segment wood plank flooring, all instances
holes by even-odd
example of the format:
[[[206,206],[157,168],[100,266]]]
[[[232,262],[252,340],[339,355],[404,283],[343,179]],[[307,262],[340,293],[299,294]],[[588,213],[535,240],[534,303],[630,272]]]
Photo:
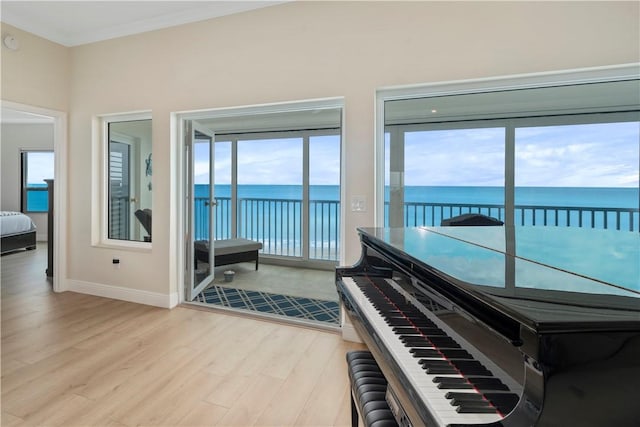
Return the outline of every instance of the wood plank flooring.
[[[1,377],[1,426],[350,426],[349,388],[344,353],[363,346],[343,341],[338,334],[231,315],[180,307],[168,310],[69,292],[55,295],[45,277],[46,245],[39,245],[36,251],[16,253],[1,257],[2,362]]]

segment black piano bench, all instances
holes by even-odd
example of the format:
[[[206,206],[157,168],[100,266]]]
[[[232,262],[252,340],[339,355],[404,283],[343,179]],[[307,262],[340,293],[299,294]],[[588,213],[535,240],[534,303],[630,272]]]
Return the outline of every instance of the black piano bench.
[[[375,360],[369,351],[351,351],[346,354],[351,390],[351,411],[352,427],[358,427],[359,423],[358,413],[363,421],[365,427],[394,427],[398,426],[385,398],[387,386],[387,382]]]

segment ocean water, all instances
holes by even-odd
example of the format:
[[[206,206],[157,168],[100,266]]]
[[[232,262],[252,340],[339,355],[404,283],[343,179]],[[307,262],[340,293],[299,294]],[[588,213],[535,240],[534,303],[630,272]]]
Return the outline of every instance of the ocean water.
[[[638,230],[640,223],[639,212],[605,212],[579,208],[638,209],[639,193],[637,188],[575,188],[521,187],[516,189],[515,199],[516,209],[515,215],[517,225],[549,225]],[[240,236],[263,241],[268,253],[300,256],[297,248],[300,244],[302,187],[294,185],[240,185],[237,190],[240,201],[238,224]],[[500,187],[405,187],[405,202],[427,203],[442,205],[432,208],[421,205],[405,207],[405,222],[406,226],[437,225],[444,219],[467,212],[470,205],[496,205],[495,209],[483,208],[479,212],[504,219],[504,190]],[[310,186],[311,213],[309,220],[311,250],[335,250],[339,238],[339,186]],[[220,200],[231,196],[230,185],[217,185],[214,193],[219,202],[216,214],[216,238],[228,238],[230,234],[229,201]],[[196,197],[206,197],[209,190],[208,185],[196,185]],[[207,232],[206,223],[196,228],[196,234]],[[564,207],[564,209],[543,209],[542,207]],[[450,205],[465,205],[463,208]]]
[[[545,187],[517,187],[515,197],[515,205],[590,207],[609,208],[638,208],[640,203],[638,188]],[[446,204],[504,204],[504,189],[500,187],[492,187],[408,186],[405,190],[405,201]],[[302,187],[295,185],[239,185],[238,190],[238,198],[277,199],[297,200],[302,198]],[[339,186],[329,185],[311,185],[310,190],[310,199],[339,201]],[[231,197],[231,185],[216,185],[215,190],[215,197]],[[207,185],[196,185],[195,193],[197,197],[206,197],[209,190]],[[388,186],[385,191],[387,201],[389,191]]]
[[[27,190],[27,211],[32,212],[48,212],[48,191],[40,191],[42,190],[31,191]],[[46,188],[48,184],[41,184],[28,184],[29,187],[34,188]]]
[[[625,208],[638,208],[640,202],[638,188],[578,188],[556,187],[516,187],[515,201],[516,205],[563,206],[584,207]],[[405,202],[411,202],[483,204],[504,204],[504,189],[499,187],[438,187],[410,186],[405,188]],[[302,187],[294,185],[239,185],[238,198],[277,199],[297,200],[302,198]],[[310,190],[310,200],[339,201],[339,186],[325,185],[311,185]],[[33,211],[47,211],[48,192],[34,191],[29,193],[28,208]],[[231,185],[216,185],[215,196],[219,198],[231,198]],[[195,192],[196,197],[207,197],[209,185],[196,185]],[[389,191],[387,186],[386,191],[386,200]]]

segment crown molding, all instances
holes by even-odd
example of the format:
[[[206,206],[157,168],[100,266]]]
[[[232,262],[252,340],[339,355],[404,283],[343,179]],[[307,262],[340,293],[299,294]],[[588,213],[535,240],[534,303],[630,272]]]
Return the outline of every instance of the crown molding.
[[[160,3],[149,1],[121,2],[81,2],[75,1],[53,2],[2,2],[2,22],[67,47],[77,46],[205,20],[240,13],[284,3],[292,0],[280,1],[257,0],[255,1],[172,1]],[[99,5],[104,13],[98,16],[96,11]],[[165,10],[160,13],[159,6],[164,4]],[[91,21],[97,25],[86,25]]]

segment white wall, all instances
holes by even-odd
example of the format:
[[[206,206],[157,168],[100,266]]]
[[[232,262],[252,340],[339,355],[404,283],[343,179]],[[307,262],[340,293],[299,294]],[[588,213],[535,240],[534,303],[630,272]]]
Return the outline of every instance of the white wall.
[[[345,263],[356,262],[360,251],[355,228],[374,224],[374,90],[383,87],[640,62],[639,2],[383,2],[294,2],[237,15],[71,48],[71,57],[68,195],[68,277],[80,283],[97,284],[157,296],[176,294],[169,281],[170,267],[177,254],[170,252],[170,201],[173,197],[171,170],[176,153],[171,150],[170,112],[187,110],[248,105],[339,96],[345,97],[345,188],[348,201],[352,195],[365,195],[369,205],[368,212],[348,212],[343,227],[346,234]],[[92,118],[98,114],[151,110],[153,114],[153,185],[154,234],[152,251],[125,251],[91,246],[91,200]],[[120,269],[115,270],[110,262],[114,255],[121,259]]]
[[[22,150],[53,150],[53,124],[10,124],[4,123],[1,127],[1,142],[0,146],[1,168],[1,187],[0,210],[7,211],[21,211],[21,158],[20,154]],[[47,213],[29,213],[37,228],[36,237],[38,241],[47,241]]]

